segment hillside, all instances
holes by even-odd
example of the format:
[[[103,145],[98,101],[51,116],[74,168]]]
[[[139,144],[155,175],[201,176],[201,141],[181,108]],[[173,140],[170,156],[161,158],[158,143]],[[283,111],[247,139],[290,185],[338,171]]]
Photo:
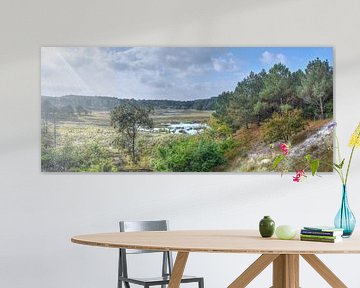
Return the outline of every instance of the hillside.
[[[318,172],[328,172],[333,170],[323,163],[327,162],[331,164],[333,157],[332,144],[333,138],[333,132],[334,124],[329,119],[310,122],[306,129],[296,135],[292,138],[292,145],[288,157],[290,166],[289,171],[301,170],[304,162],[304,156],[308,154],[315,158],[319,158],[321,164]],[[276,147],[279,143],[275,144],[275,148],[267,144],[261,141],[260,132],[260,127],[253,126],[250,130],[242,129],[237,132],[237,140],[243,143],[247,143],[246,150],[236,151],[232,152],[234,156],[229,163],[224,169],[225,171],[242,172],[267,172],[271,170],[273,159],[280,153]],[[241,145],[242,149],[244,149],[244,145]]]

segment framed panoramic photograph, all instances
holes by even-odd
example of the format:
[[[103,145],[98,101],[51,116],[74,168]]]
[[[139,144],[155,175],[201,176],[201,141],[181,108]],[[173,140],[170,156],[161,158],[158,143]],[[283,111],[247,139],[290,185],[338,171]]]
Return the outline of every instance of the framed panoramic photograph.
[[[332,163],[333,153],[333,49],[328,47],[133,47],[42,47],[41,52],[41,171],[46,172],[273,172],[288,172],[302,169],[310,164],[319,165],[319,172],[333,171],[326,163]]]

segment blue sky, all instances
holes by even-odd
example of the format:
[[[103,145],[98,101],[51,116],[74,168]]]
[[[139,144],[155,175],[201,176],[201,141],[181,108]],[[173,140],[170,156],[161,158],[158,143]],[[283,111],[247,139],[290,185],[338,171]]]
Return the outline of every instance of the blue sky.
[[[41,52],[41,94],[45,96],[81,95],[94,96],[109,96],[121,98],[191,100],[216,96],[225,91],[232,91],[238,82],[248,75],[251,71],[258,72],[263,69],[268,70],[276,63],[284,63],[292,72],[300,69],[304,70],[308,62],[318,57],[323,60],[328,60],[333,67],[333,49],[328,47],[225,47],[221,48],[213,47],[209,48],[125,47],[108,48],[104,47],[42,47]]]

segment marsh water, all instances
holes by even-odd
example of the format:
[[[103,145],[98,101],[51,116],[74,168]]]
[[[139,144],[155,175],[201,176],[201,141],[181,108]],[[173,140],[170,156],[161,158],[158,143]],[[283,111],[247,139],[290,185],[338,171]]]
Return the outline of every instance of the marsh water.
[[[162,122],[161,127],[155,127],[151,129],[141,129],[143,132],[158,133],[183,134],[195,135],[205,130],[210,127],[207,124],[203,123],[192,123],[180,122],[178,123],[163,123]]]

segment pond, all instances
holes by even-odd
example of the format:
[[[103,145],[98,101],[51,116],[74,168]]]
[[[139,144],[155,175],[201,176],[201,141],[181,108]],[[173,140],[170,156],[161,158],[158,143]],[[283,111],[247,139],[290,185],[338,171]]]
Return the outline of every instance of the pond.
[[[210,127],[206,124],[202,123],[190,123],[180,122],[178,123],[171,123],[161,124],[161,128],[159,127],[155,127],[151,129],[143,129],[145,128],[139,129],[144,132],[157,133],[183,134],[194,135],[195,135],[209,128]]]

